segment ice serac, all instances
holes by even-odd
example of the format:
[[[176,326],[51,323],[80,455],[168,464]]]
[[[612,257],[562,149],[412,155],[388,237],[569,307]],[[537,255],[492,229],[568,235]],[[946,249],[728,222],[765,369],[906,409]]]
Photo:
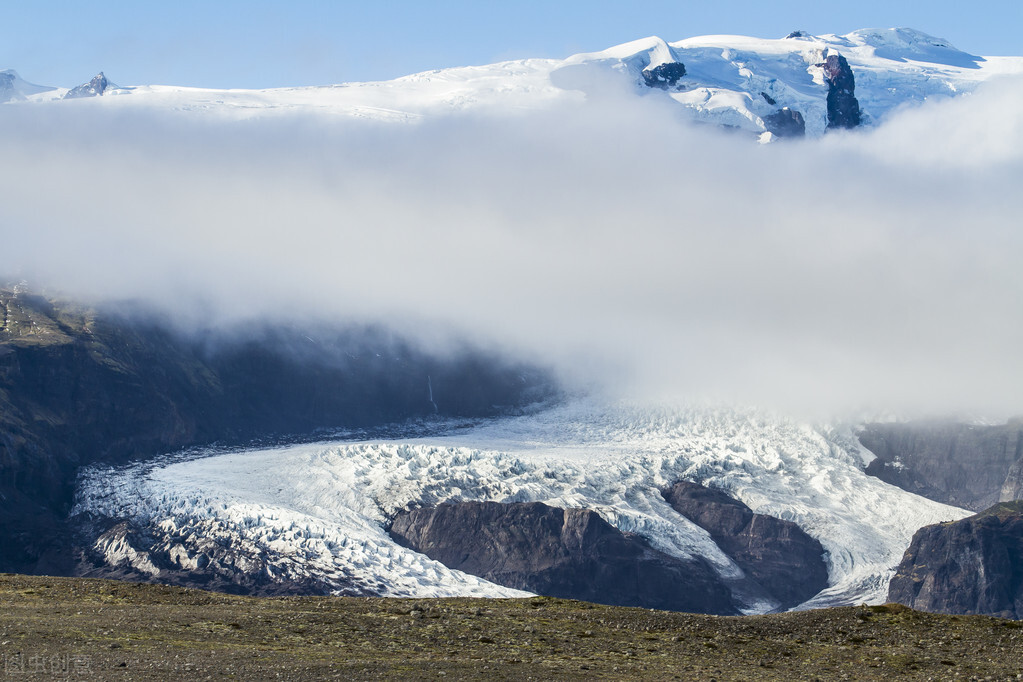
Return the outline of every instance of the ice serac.
[[[665,500],[678,512],[706,530],[717,544],[746,574],[784,607],[790,608],[808,600],[827,586],[828,574],[822,543],[808,535],[792,522],[753,512],[748,506],[721,491],[682,480],[663,492]]]
[[[898,602],[919,610],[960,614],[982,614],[1017,619],[1023,617],[1023,522],[1023,502],[999,503],[983,513],[955,522],[926,526],[916,533],[889,587],[889,601]]]
[[[727,587],[723,585],[713,569],[702,559],[683,560],[653,549],[644,538],[617,530],[592,510],[555,508],[542,503],[461,502],[398,513],[389,532],[400,543],[453,569],[481,577],[495,583],[544,595],[610,604],[727,615],[739,613]]]
[[[827,107],[828,129],[851,129],[859,126],[861,122],[861,115],[859,103],[855,95],[855,79],[851,68],[846,58],[839,54],[829,54],[823,64],[824,77],[828,86]]]
[[[343,571],[312,575],[295,562],[284,561],[267,548],[255,546],[240,538],[216,532],[224,530],[210,525],[201,533],[184,533],[177,529],[161,537],[131,521],[103,519],[87,515],[75,519],[78,532],[89,535],[89,543],[83,543],[72,552],[75,565],[74,574],[83,577],[126,580],[134,582],[157,582],[237,594],[267,596],[290,595],[327,595],[366,596],[379,594],[372,582]]]
[[[102,96],[107,90],[118,87],[114,84],[109,82],[102,71],[88,82],[75,87],[69,91],[64,95],[64,99],[71,99],[89,97]]]

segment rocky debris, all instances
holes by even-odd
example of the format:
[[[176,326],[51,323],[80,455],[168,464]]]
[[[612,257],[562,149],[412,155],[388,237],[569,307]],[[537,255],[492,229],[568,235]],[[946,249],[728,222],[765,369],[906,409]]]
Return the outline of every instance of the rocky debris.
[[[63,520],[70,509],[77,468],[85,464],[137,461],[178,449],[217,442],[226,445],[335,428],[370,428],[433,415],[475,417],[503,414],[556,395],[546,372],[469,349],[446,357],[433,357],[383,329],[267,326],[187,335],[146,311],[118,312],[87,309],[18,290],[0,288],[0,521],[0,571],[66,573],[68,552]]]
[[[755,513],[747,506],[724,493],[692,482],[681,481],[663,492],[664,498],[675,510],[707,531],[718,546],[755,582],[784,607],[792,607],[809,599],[827,586],[828,573],[822,545],[791,522]]]
[[[1000,503],[984,512],[955,522],[927,526],[917,531],[889,586],[888,599],[924,611],[955,614],[982,614],[1016,619],[1023,618],[1023,502]]]
[[[801,680],[1016,680],[1023,657],[1023,636],[1018,621],[921,613],[899,605],[836,608],[736,618],[615,607],[547,598],[511,599],[352,599],[328,597],[245,598],[176,587],[107,581],[0,575],[0,632],[3,636],[6,671],[12,679],[182,680],[224,678],[247,680],[426,679],[493,680],[599,680],[603,679],[796,681]],[[23,675],[31,661],[44,666],[46,675]],[[62,652],[49,657],[30,652]]]
[[[70,99],[100,96],[110,89],[116,89],[116,85],[108,81],[102,71],[88,82],[75,87],[70,90],[64,95],[63,99]]]
[[[855,80],[852,70],[845,57],[839,54],[830,54],[826,59],[824,63],[820,65],[823,69],[824,79],[828,87],[827,102],[827,129],[851,129],[859,126],[861,122],[861,114],[858,101],[855,96]]]
[[[877,457],[866,468],[867,473],[906,490],[937,501],[976,511],[988,508],[998,502],[1019,499],[1023,490],[1023,419],[1014,419],[1003,425],[986,426],[934,421],[867,424],[858,435],[860,443]]]
[[[726,615],[739,613],[728,589],[713,571],[703,560],[684,561],[651,548],[643,538],[618,531],[590,509],[558,509],[541,503],[459,502],[401,512],[393,520],[389,533],[397,542],[452,568],[507,586],[549,596],[578,599],[600,603]]]
[[[798,111],[784,107],[778,111],[768,115],[763,118],[767,130],[780,138],[789,137],[805,137],[805,122],[802,114]]]
[[[648,87],[661,89],[665,90],[676,87],[678,81],[686,75],[686,69],[683,63],[679,62],[664,63],[652,68],[645,69],[642,73],[645,83]]]

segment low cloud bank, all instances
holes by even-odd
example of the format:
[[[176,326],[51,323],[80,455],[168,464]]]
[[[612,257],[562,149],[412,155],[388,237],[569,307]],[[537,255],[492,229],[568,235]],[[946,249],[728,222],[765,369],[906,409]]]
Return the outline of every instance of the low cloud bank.
[[[657,97],[568,104],[547,111],[482,117],[467,115],[409,125],[376,124],[314,114],[239,122],[216,121],[174,113],[92,107],[0,106],[0,275],[92,300],[142,298],[172,313],[184,324],[262,319],[382,322],[430,340],[467,339],[556,364],[571,381],[594,382],[627,394],[663,397],[709,396],[804,409],[843,410],[864,407],[919,413],[964,412],[1002,416],[1023,412],[1023,271],[1018,262],[1023,250],[1023,83],[1005,79],[966,97],[905,110],[878,129],[805,142],[760,146],[744,136],[687,124]]]

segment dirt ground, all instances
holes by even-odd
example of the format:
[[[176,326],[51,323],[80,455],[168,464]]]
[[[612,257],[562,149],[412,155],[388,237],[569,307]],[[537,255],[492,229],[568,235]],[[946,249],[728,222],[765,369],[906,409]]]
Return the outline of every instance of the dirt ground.
[[[1023,623],[980,616],[950,616],[916,612],[897,605],[841,608],[753,617],[718,617],[603,606],[550,598],[512,600],[339,598],[323,597],[247,598],[174,587],[97,580],[0,575],[0,651],[5,679],[183,680],[458,679],[515,680],[535,679],[862,680],[886,679],[981,680],[1023,679]]]

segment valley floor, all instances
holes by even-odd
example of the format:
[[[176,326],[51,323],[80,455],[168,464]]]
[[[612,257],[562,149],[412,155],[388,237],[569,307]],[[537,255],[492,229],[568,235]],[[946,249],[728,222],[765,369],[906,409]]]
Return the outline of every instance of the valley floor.
[[[719,617],[602,606],[550,598],[502,599],[419,599],[311,597],[265,598],[237,597],[178,587],[68,578],[0,575],[0,650],[6,679],[170,680],[215,678],[258,679],[667,679],[770,680],[857,679],[1017,679],[1023,677],[1023,623],[980,616],[953,616],[921,613],[896,605],[846,607],[761,616]]]

